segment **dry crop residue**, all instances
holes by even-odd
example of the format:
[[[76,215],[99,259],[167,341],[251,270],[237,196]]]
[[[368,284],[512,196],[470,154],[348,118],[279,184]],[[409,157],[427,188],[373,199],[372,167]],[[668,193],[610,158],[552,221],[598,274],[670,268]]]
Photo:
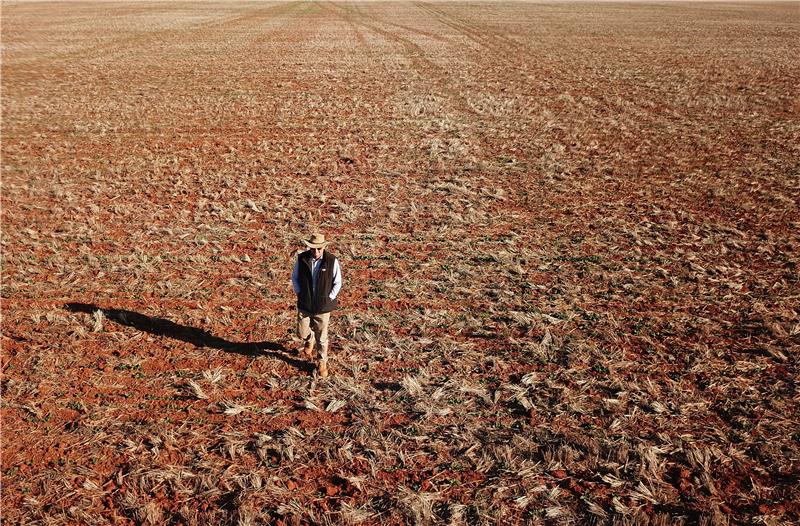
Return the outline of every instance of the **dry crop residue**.
[[[256,524],[788,524],[800,521],[798,407],[800,168],[796,4],[733,4],[357,2],[90,3],[2,3],[2,509],[8,524]],[[331,236],[346,279],[332,329],[332,378],[320,381],[296,352],[290,269],[301,238],[317,228]]]

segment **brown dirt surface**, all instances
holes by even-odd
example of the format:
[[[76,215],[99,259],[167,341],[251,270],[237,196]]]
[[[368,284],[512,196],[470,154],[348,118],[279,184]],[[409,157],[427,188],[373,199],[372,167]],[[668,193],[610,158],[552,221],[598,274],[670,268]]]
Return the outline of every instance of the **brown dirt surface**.
[[[798,393],[800,214],[800,32],[797,3],[319,2],[33,2],[2,1],[2,520],[4,524],[686,524],[793,524],[800,520],[800,400]],[[332,322],[331,377],[322,381],[297,353],[290,268],[305,235],[318,228],[332,238],[346,281]]]

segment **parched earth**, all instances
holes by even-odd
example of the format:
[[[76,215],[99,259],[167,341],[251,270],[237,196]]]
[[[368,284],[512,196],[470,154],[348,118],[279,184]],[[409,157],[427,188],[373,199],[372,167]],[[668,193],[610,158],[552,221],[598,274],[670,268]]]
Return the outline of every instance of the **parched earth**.
[[[800,522],[800,398],[798,394],[800,214],[800,17],[797,3],[339,2],[2,2],[2,519],[5,524],[784,524]],[[298,355],[289,273],[301,240],[316,229],[332,237],[346,280],[332,327],[332,377],[322,381]]]

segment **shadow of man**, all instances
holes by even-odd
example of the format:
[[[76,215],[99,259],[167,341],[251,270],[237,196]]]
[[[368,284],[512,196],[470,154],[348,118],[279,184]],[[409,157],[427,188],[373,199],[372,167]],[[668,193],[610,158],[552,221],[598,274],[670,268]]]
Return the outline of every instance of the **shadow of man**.
[[[132,311],[120,309],[102,308],[94,304],[80,303],[65,303],[65,308],[70,311],[91,314],[98,310],[102,312],[104,317],[115,322],[153,335],[166,337],[193,344],[198,347],[207,347],[254,358],[263,355],[279,359],[300,370],[309,371],[313,369],[312,364],[291,358],[283,345],[271,342],[232,342],[213,335],[207,331],[193,327],[181,325],[166,319],[149,316]]]

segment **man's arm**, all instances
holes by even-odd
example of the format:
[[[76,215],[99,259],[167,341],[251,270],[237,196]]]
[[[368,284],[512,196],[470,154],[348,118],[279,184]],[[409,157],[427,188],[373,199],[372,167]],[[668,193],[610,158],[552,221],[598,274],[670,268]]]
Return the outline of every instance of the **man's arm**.
[[[296,259],[292,274],[292,283],[295,294],[298,295],[300,294],[299,271],[299,261],[300,260]]]
[[[331,292],[328,297],[332,300],[336,298],[341,288],[342,284],[342,277],[340,265],[338,259],[334,260],[333,275],[333,282]]]

